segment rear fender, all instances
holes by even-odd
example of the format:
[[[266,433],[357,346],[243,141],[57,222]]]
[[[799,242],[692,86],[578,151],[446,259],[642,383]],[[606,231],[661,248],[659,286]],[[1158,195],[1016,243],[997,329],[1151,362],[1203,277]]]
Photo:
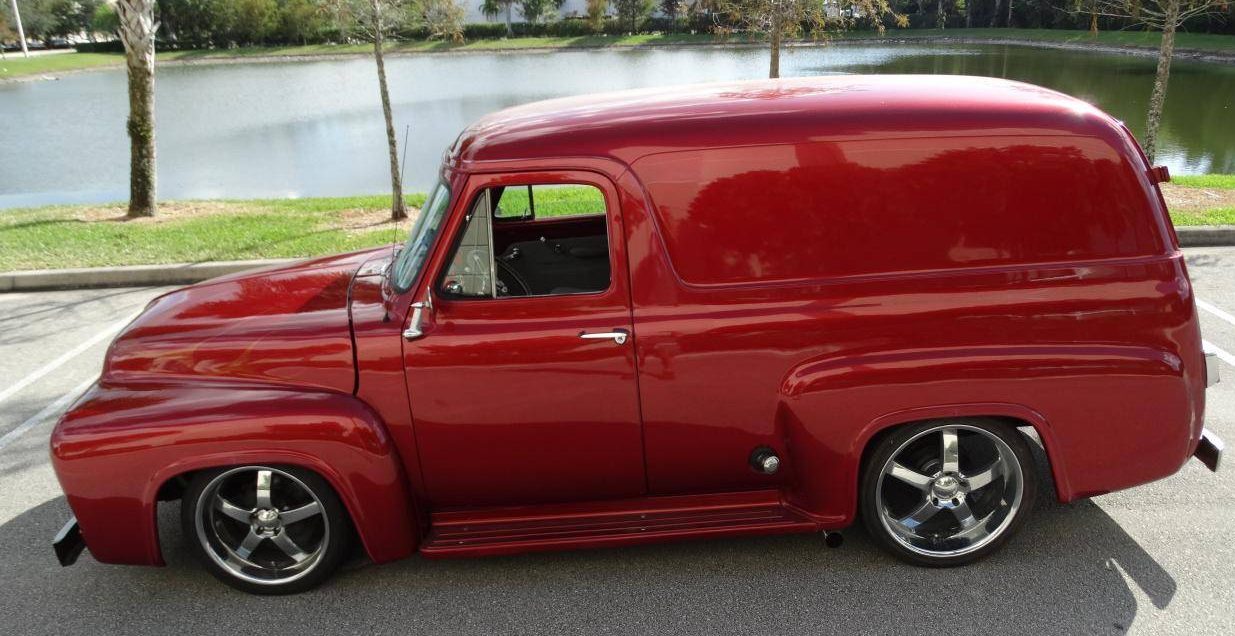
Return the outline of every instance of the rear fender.
[[[294,465],[317,472],[333,486],[348,510],[365,551],[377,563],[410,555],[417,547],[411,500],[401,463],[383,423],[371,409],[351,395],[318,391],[296,391],[231,384],[215,386],[199,384],[192,386],[96,386],[60,421],[52,435],[52,461],[93,557],[104,563],[163,564],[157,534],[156,499],[162,485],[180,474],[209,468],[261,463]]]
[[[778,425],[786,442],[792,474],[787,499],[796,506],[838,526],[854,518],[863,452],[878,433],[909,422],[950,417],[985,416],[1012,418],[1034,427],[1046,450],[1061,502],[1133,486],[1174,473],[1189,454],[1189,399],[1179,358],[1168,350],[1152,347],[1082,343],[889,351],[855,356],[819,358],[797,367],[782,383]]]

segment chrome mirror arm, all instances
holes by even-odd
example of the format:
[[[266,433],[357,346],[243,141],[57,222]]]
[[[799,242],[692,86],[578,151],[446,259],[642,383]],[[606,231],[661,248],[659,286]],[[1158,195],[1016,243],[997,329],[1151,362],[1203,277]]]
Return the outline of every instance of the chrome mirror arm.
[[[417,339],[424,335],[422,328],[424,315],[425,311],[432,312],[433,308],[432,301],[432,296],[431,292],[427,292],[425,301],[416,302],[410,305],[413,311],[408,328],[404,330],[402,334],[405,339],[409,341]]]

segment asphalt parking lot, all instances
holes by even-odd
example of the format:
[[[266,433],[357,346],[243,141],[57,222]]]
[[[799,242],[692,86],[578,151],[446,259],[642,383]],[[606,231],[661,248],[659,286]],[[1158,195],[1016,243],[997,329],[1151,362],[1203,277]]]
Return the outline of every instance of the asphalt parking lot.
[[[1173,477],[1136,489],[1066,505],[1043,500],[1023,532],[998,555],[960,570],[925,570],[903,565],[878,551],[859,528],[848,530],[844,547],[829,550],[813,535],[705,541],[643,547],[466,560],[411,559],[379,567],[357,560],[320,589],[296,597],[250,597],[215,582],[186,555],[177,524],[178,505],[163,505],[159,517],[167,568],[107,566],[94,562],[87,553],[72,568],[60,568],[50,549],[50,539],[70,514],[47,459],[48,436],[56,416],[97,375],[111,335],[162,289],[115,289],[87,291],[0,294],[0,634],[132,633],[137,634],[344,633],[355,634],[640,633],[933,633],[1092,633],[1213,634],[1235,632],[1235,457],[1216,475],[1193,460]],[[1229,353],[1235,348],[1235,248],[1187,249],[1206,339]],[[1235,441],[1235,356],[1221,364],[1225,382],[1209,390],[1208,426],[1229,442]]]

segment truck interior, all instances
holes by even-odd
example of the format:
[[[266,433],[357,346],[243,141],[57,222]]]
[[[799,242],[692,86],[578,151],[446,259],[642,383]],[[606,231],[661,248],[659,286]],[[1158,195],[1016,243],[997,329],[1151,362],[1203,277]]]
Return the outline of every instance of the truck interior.
[[[572,184],[546,184],[487,188],[474,202],[453,253],[450,266],[442,280],[439,292],[453,298],[491,298],[543,296],[602,292],[609,287],[611,262],[607,234],[606,208],[603,193],[593,186]]]

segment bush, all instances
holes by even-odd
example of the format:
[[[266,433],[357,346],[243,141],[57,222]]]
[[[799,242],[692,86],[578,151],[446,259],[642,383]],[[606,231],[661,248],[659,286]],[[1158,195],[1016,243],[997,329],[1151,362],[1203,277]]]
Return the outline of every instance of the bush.
[[[75,51],[86,53],[124,53],[123,44],[118,40],[104,41],[79,43],[74,45]]]

